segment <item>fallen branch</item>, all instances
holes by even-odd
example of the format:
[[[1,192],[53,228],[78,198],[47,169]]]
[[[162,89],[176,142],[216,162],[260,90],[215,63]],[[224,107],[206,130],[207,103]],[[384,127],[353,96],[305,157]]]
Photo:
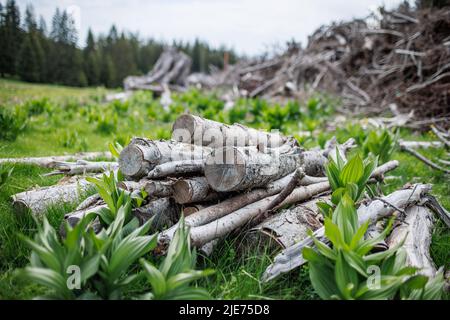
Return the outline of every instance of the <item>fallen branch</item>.
[[[56,170],[49,173],[42,175],[45,176],[50,176],[62,174],[67,175],[78,175],[90,173],[101,173],[106,171],[117,170],[118,168],[118,162],[90,162],[83,160],[79,160],[76,162],[60,162],[58,161],[53,164],[53,166]]]
[[[79,153],[71,155],[57,156],[40,157],[18,158],[6,158],[0,159],[0,163],[7,163],[5,162],[14,163],[31,164],[36,165],[47,168],[54,168],[55,164],[59,162],[69,161],[86,160],[94,160],[100,158],[105,158],[112,159],[112,156],[110,152],[88,152],[84,153]]]
[[[317,217],[319,211],[316,204],[320,201],[326,201],[330,197],[324,196],[306,202],[292,208],[286,209],[269,217],[268,219],[246,232],[244,239],[246,245],[252,248],[259,247],[270,247],[276,249],[284,249],[291,246],[307,237],[308,230],[316,230],[322,226]]]
[[[161,164],[154,167],[147,175],[148,178],[154,179],[158,178],[163,178],[169,176],[176,176],[190,174],[202,174],[205,166],[205,162],[202,158],[198,160],[190,160],[174,161]]]
[[[450,147],[450,141],[446,139],[446,138],[443,133],[438,130],[433,124],[431,127],[431,128],[433,132],[437,137],[440,141],[442,141],[447,148]]]
[[[424,163],[432,168],[443,172],[447,174],[450,174],[450,170],[444,168],[436,164],[427,158],[409,147],[401,146],[401,150],[405,151],[416,157],[416,158],[420,160]]]
[[[420,269],[420,273],[429,277],[434,277],[436,273],[436,269],[430,255],[430,246],[432,238],[432,230],[434,222],[433,214],[428,208],[421,206],[412,206],[406,210],[406,218],[402,223],[393,230],[388,240],[389,247],[394,247],[404,241],[402,247],[405,249],[407,258],[407,265],[415,267]]]
[[[288,272],[300,266],[305,263],[302,255],[302,251],[306,246],[313,247],[313,241],[310,236],[302,241],[284,250],[275,257],[274,261],[266,270],[262,278],[264,282],[270,281],[281,274]],[[432,188],[428,185],[418,184],[412,189],[399,190],[383,198],[386,201],[400,208],[406,208],[422,199],[424,195],[428,193]],[[391,206],[386,206],[384,201],[376,200],[367,205],[362,204],[358,210],[358,219],[360,225],[368,221],[372,223],[384,217],[392,215],[396,210]],[[324,231],[324,226],[314,232],[314,236],[320,240],[327,242]]]
[[[82,178],[79,182],[62,185],[58,185],[36,189],[16,194],[12,196],[13,202],[13,208],[16,213],[21,214],[28,212],[30,212],[35,215],[44,214],[51,206],[64,203],[71,203],[79,201],[81,195],[92,188],[92,184]]]

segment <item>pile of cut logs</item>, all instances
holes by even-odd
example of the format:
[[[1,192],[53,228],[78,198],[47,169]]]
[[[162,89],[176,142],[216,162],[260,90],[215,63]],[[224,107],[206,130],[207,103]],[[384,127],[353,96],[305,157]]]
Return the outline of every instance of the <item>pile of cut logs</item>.
[[[264,276],[267,281],[302,264],[301,247],[314,244],[306,231],[313,230],[316,236],[324,239],[323,221],[317,206],[317,202],[329,199],[330,185],[325,175],[325,166],[329,158],[336,158],[337,152],[345,161],[347,151],[355,146],[353,138],[340,145],[335,139],[328,141],[323,149],[305,150],[292,138],[248,128],[239,124],[227,125],[188,114],[179,117],[174,124],[171,140],[149,140],[145,138],[135,138],[122,150],[118,162],[93,162],[82,160],[92,155],[79,155],[76,162],[66,162],[70,159],[22,159],[27,162],[55,168],[54,174],[75,175],[59,185],[25,192],[13,196],[15,208],[19,211],[30,210],[36,214],[43,214],[54,204],[79,201],[82,194],[93,186],[85,179],[85,174],[98,175],[102,172],[120,169],[126,179],[120,182],[119,187],[132,193],[145,190],[148,195],[141,207],[133,209],[133,214],[143,223],[151,218],[154,229],[160,230],[158,252],[164,253],[174,234],[181,215],[185,216],[185,222],[190,228],[191,244],[206,254],[211,254],[220,239],[232,235],[241,237],[245,240],[239,243],[256,243],[282,250]],[[404,216],[386,243],[379,244],[382,250],[399,241],[407,233],[406,245],[410,264],[421,267],[429,274],[434,274],[436,269],[429,255],[433,216],[430,208],[435,212],[450,226],[450,216],[429,193],[430,185],[417,184],[413,186],[408,186],[385,197],[365,201],[358,209],[361,224],[368,220],[373,222],[367,236],[375,236],[379,230],[379,221],[393,214],[400,214]],[[74,211],[64,217],[72,225],[88,212],[97,212],[106,205],[97,193],[83,201]],[[390,161],[374,169],[370,182],[383,181],[385,173],[398,167],[398,161]],[[102,226],[98,222],[93,225],[96,231]],[[103,153],[102,157],[111,156]]]

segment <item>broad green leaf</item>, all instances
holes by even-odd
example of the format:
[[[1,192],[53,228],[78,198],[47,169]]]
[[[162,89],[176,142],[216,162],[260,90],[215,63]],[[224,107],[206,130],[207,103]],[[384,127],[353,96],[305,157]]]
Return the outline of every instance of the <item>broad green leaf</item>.
[[[363,162],[359,155],[360,154],[357,154],[351,158],[345,165],[340,173],[339,178],[341,182],[345,185],[349,183],[357,183],[364,173]]]

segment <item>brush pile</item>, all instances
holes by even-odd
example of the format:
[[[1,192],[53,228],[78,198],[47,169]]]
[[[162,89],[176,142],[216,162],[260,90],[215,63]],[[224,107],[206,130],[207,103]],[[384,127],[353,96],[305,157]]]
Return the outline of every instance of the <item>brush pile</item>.
[[[322,90],[340,95],[344,101],[345,105],[364,112],[379,112],[387,109],[389,105],[394,103],[402,110],[416,110],[423,117],[449,117],[450,94],[450,8],[438,10],[412,10],[406,6],[400,6],[396,11],[381,10],[378,16],[372,16],[366,19],[323,26],[310,36],[308,46],[304,49],[292,47],[284,54],[273,59],[255,63],[239,70],[240,76],[238,86],[250,97],[259,96],[272,97],[278,95],[300,95],[305,89]]]
[[[232,96],[256,97],[261,96],[265,98],[284,97],[302,97],[313,91],[321,90],[341,97],[347,110],[367,114],[384,112],[394,105],[400,112],[409,113],[414,109],[416,117],[432,119],[432,122],[447,126],[450,114],[450,7],[439,9],[413,9],[404,4],[392,12],[382,9],[365,19],[356,19],[349,22],[335,23],[329,26],[322,26],[309,37],[308,44],[305,49],[294,43],[290,44],[286,52],[271,58],[243,60],[223,71],[217,70],[208,75],[204,74],[193,74],[188,77],[185,84],[207,88],[232,88]]]

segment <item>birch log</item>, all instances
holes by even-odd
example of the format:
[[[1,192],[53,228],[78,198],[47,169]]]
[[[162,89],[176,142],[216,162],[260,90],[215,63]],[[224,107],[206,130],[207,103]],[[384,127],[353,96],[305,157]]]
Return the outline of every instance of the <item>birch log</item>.
[[[131,192],[143,190],[151,197],[168,197],[172,196],[173,192],[172,187],[175,181],[173,180],[152,180],[144,178],[137,182],[133,181],[123,181],[119,182],[118,186],[123,189],[127,190]]]
[[[284,249],[306,238],[308,230],[314,231],[322,226],[318,218],[319,210],[317,206],[317,202],[322,201],[327,201],[330,197],[323,196],[318,198],[308,201],[295,207],[283,210],[273,215],[263,222],[248,231],[244,236],[246,245],[252,248],[259,247],[270,247],[276,250]]]
[[[53,205],[64,203],[70,203],[79,201],[81,195],[89,190],[93,185],[86,180],[82,179],[77,182],[63,185],[58,185],[36,189],[20,193],[12,196],[14,211],[19,214],[30,212],[35,215],[43,214]]]
[[[64,225],[66,221],[71,227],[73,227],[78,224],[80,220],[84,218],[88,213],[93,213],[98,214],[102,209],[108,207],[103,201],[99,201],[99,202],[88,207],[82,209],[78,209],[78,208],[74,211],[65,215],[62,223],[60,227],[60,232],[63,237],[65,237],[65,227]],[[98,217],[93,221],[92,226],[93,230],[97,233],[101,230],[102,226]]]
[[[369,220],[372,224],[379,219],[392,215],[396,210],[394,207],[402,209],[406,208],[416,203],[423,198],[425,194],[431,190],[431,185],[417,184],[411,188],[397,191],[379,200],[375,200],[367,205],[362,204],[358,209],[358,220],[360,225]],[[300,266],[305,263],[301,252],[305,246],[313,247],[313,241],[311,237],[307,237],[302,241],[287,248],[281,252],[275,257],[274,261],[266,270],[262,278],[264,282],[270,281],[281,274],[288,272]],[[317,229],[314,233],[315,237],[323,241],[327,241],[325,237],[324,227]]]
[[[174,122],[172,133],[172,139],[180,142],[189,143],[201,146],[207,146],[213,148],[218,148],[228,146],[234,146],[239,147],[263,145],[271,148],[283,146],[289,139],[277,133],[269,133],[247,127],[239,124],[229,125],[188,114],[183,114]]]
[[[183,208],[183,213],[184,217],[187,217],[197,212],[206,208],[207,206],[208,205],[198,204],[190,204],[190,205]]]
[[[190,230],[191,242],[193,246],[200,247],[213,240],[224,236],[233,231],[243,226],[254,218],[267,210],[277,195],[274,195],[255,202],[239,209],[215,221],[201,226],[195,227]],[[286,205],[303,201],[323,192],[329,190],[329,186],[328,182],[326,182],[308,186],[296,188],[289,197],[284,200],[282,204]]]
[[[203,159],[197,160],[186,160],[167,162],[156,166],[147,174],[147,178],[158,179],[170,176],[189,175],[196,174],[198,175],[203,174],[204,170],[205,163]]]
[[[302,162],[302,154],[299,148],[292,149],[292,152],[280,154],[279,152],[264,153],[260,152],[255,148],[247,148],[225,147],[216,149],[206,158],[205,169],[205,176],[212,189],[220,192],[224,192],[244,190],[263,186],[270,182],[283,177],[291,173],[301,166]]]
[[[180,204],[184,204],[197,202],[214,201],[220,198],[219,194],[211,189],[205,177],[196,177],[189,179],[181,179],[177,181],[173,184],[173,196],[176,202]]]
[[[118,168],[118,162],[91,162],[83,160],[79,160],[76,162],[63,162],[58,161],[53,164],[53,166],[56,170],[44,175],[45,176],[49,176],[62,174],[69,175],[77,175],[89,173],[101,173],[106,171],[117,170]]]
[[[98,158],[105,158],[112,159],[112,156],[110,152],[87,152],[85,153],[79,153],[71,155],[57,156],[39,157],[17,158],[4,158],[0,159],[0,163],[10,162],[13,163],[31,164],[41,166],[41,167],[52,168],[54,167],[55,163],[63,161],[89,160],[94,160]]]
[[[432,231],[434,222],[433,213],[428,208],[421,206],[412,206],[406,210],[406,218],[402,223],[393,230],[388,240],[389,247],[395,246],[404,241],[402,246],[405,250],[407,259],[407,264],[420,269],[420,273],[429,277],[434,277],[437,271],[430,255],[430,248],[432,237]]]
[[[178,221],[181,214],[181,207],[171,198],[167,197],[154,200],[150,202],[146,205],[142,207],[133,209],[133,215],[137,217],[141,225],[142,224],[151,219],[153,219],[152,226],[155,230],[162,230],[172,226]]]
[[[119,159],[119,166],[121,171],[124,175],[133,179],[139,179],[145,176],[157,165],[172,161],[191,160],[196,160],[203,159],[210,153],[211,149],[172,141],[156,140],[150,140],[142,138],[134,138],[127,147],[124,148],[121,153]]]

